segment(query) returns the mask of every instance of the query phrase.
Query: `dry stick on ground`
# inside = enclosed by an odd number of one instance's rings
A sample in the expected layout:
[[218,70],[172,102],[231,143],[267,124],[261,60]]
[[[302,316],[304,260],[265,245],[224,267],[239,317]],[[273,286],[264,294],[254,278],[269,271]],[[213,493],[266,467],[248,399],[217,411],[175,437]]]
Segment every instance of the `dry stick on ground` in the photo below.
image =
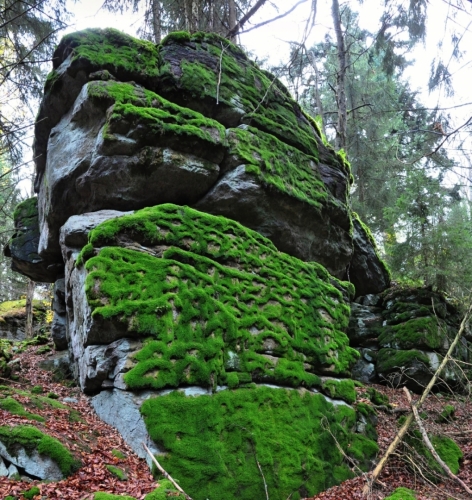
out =
[[414,415],[414,417],[421,433],[424,442],[427,447],[432,454],[434,458],[437,462],[450,478],[454,480],[461,485],[464,490],[468,493],[472,495],[472,491],[461,479],[454,475],[448,466],[440,457],[434,448],[421,421],[421,419],[416,406],[412,401],[411,395],[409,391],[406,387],[403,387],[404,392],[406,394]]
[[144,448],[151,458],[153,462],[166,479],[170,480],[176,489],[185,496],[186,500],[192,500],[190,496],[187,494],[185,492],[176,482],[165,470],[160,464],[146,445],[145,443],[142,443],[143,448]]
[[[363,495],[367,495],[370,489],[374,484],[384,467],[388,459],[402,441],[410,426],[414,418],[414,414],[410,413],[407,417],[404,424],[400,429],[392,442],[372,473],[372,476],[363,489]],[[450,358],[464,331],[467,323],[472,312],[472,301],[462,321],[458,332],[449,349],[435,373],[416,404],[417,409],[423,404],[426,398],[433,387]]]

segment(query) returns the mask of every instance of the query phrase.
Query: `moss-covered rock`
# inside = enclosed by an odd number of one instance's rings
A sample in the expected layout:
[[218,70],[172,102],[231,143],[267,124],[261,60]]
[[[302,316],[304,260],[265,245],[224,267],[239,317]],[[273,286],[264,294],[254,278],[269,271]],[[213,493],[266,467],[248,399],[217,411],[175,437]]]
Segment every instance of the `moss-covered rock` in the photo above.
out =
[[40,257],[38,253],[40,236],[38,206],[38,199],[34,197],[21,202],[16,208],[14,212],[14,218],[15,232],[4,250],[5,255],[12,258],[11,264],[12,270],[20,273],[30,278],[34,281],[43,282],[48,282],[54,280],[59,271],[55,262]]
[[[279,383],[284,385],[314,387],[320,385],[319,373],[347,375],[358,353],[349,347],[345,332],[350,308],[344,304],[341,291],[332,284],[336,282],[321,265],[303,262],[277,251],[267,239],[230,220],[205,214],[185,207],[163,205],[103,223],[91,232],[89,245],[84,248],[78,262],[84,262],[87,270],[86,291],[94,323],[88,331],[87,344],[103,339],[103,331],[116,332],[117,336],[134,336],[149,337],[144,348],[135,355],[136,365],[123,377],[130,388],[160,388],[191,384],[213,387],[227,383],[233,386],[254,381]],[[351,401],[352,390],[338,390]],[[140,246],[127,245],[130,238]],[[341,289],[349,285],[337,282]]]
[[[13,341],[22,341],[26,339],[26,299],[19,299],[21,300],[7,301],[0,304],[0,338],[7,339]],[[49,305],[46,301],[38,300],[33,300],[33,332],[36,336],[48,328],[48,314]]]
[[213,499],[247,499],[264,498],[264,483],[261,476],[262,469],[270,499],[301,498],[311,496],[354,475],[336,445],[336,440],[360,468],[366,470],[377,451],[376,443],[355,432],[356,414],[352,408],[343,405],[334,407],[318,394],[265,387],[223,391],[211,396],[187,397],[178,392],[148,400],[142,405],[142,412],[152,438],[167,453],[159,459],[164,468],[179,481],[185,491],[196,500]]
[[[0,426],[0,448],[1,454],[14,464],[23,467],[30,474],[37,477],[57,480],[67,476],[74,472],[80,466],[80,462],[76,459],[65,446],[56,439],[44,433],[34,426],[22,425],[16,426]],[[50,461],[44,460],[44,457],[51,460]]]
[[[445,472],[435,459],[432,454],[426,446],[419,431],[415,430],[410,431],[406,439],[406,443],[414,449],[422,459],[418,464],[422,469],[424,475],[430,480],[436,483],[444,479]],[[429,435],[430,441],[438,455],[447,465],[453,474],[458,474],[460,467],[460,463],[463,457],[463,453],[454,440],[446,436]]]

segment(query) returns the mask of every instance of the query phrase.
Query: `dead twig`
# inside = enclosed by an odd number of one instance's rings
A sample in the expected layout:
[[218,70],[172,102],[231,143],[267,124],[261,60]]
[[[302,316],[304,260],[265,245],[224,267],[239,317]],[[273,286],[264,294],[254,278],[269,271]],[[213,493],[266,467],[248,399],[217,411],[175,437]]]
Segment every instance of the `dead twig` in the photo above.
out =
[[262,477],[264,485],[266,497],[266,500],[269,500],[269,497],[267,484],[261,467],[259,462],[256,457],[256,462]]
[[160,464],[152,453],[146,445],[145,443],[142,443],[142,445],[145,450],[149,455],[153,462],[159,470],[164,476],[167,479],[172,483],[177,490],[185,496],[186,500],[192,500],[192,498],[187,494],[185,492],[176,482],[165,470]]
[[219,61],[219,70],[217,86],[216,97],[216,103],[218,106],[219,102],[219,93],[221,81],[222,71],[222,60],[224,52],[225,51],[227,47],[224,47],[222,42],[221,45],[222,49],[221,51]]
[[459,484],[468,493],[472,495],[472,490],[459,478],[451,471],[447,464],[443,461],[434,448],[422,423],[417,407],[413,402],[409,391],[406,387],[402,387],[407,397],[411,407],[415,419],[423,439],[424,443],[431,453],[436,461],[441,467],[448,476]]

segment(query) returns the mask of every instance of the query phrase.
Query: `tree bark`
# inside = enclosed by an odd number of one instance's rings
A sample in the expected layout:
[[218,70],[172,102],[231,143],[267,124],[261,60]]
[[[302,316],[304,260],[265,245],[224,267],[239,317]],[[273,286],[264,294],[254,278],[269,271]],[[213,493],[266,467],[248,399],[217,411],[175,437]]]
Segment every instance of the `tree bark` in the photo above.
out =
[[152,23],[154,35],[154,40],[156,44],[159,44],[161,40],[162,34],[161,5],[159,0],[152,0]]
[[29,280],[27,285],[26,304],[26,323],[25,332],[27,338],[33,338],[33,301],[35,286],[35,281]]
[[338,0],[332,0],[332,16],[336,35],[337,47],[338,68],[337,73],[337,79],[336,98],[338,110],[338,117],[335,143],[336,149],[344,149],[346,152],[347,134],[347,110],[345,86],[346,64],[346,50],[344,40],[344,36],[342,31],[340,13]]
[[198,31],[199,27],[199,20],[200,16],[199,7],[199,0],[192,0],[191,21],[191,32],[195,32]]
[[236,38],[236,32],[233,33],[237,23],[236,7],[235,0],[229,0],[228,2],[229,16],[229,39],[233,42]]

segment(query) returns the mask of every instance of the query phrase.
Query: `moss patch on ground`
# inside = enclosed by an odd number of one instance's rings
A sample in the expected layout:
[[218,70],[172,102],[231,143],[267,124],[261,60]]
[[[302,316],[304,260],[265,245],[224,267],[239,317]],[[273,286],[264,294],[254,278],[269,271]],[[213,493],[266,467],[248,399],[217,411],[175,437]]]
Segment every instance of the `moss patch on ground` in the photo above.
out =
[[347,327],[349,311],[340,291],[331,284],[332,278],[322,266],[304,262],[277,251],[269,240],[231,220],[202,213],[186,207],[162,205],[103,223],[91,232],[89,246],[84,249],[80,261],[85,260],[93,254],[92,248],[118,244],[121,237],[135,241],[150,248],[159,247],[164,248],[160,258],[150,254],[115,246],[106,246],[87,261],[86,291],[94,319],[102,324],[113,321],[126,325],[127,335],[149,337],[143,349],[135,355],[137,363],[124,377],[130,388],[159,388],[193,384],[211,387],[228,384],[233,387],[256,380],[292,386],[318,387],[321,381],[315,372],[346,375],[359,355],[349,344],[343,330]]
[[172,476],[180,481],[184,490],[196,500],[213,499],[225,499],[252,500],[265,497],[264,488],[259,465],[263,472],[271,499],[285,499],[289,496],[294,500],[315,494],[354,475],[338,449],[334,437],[350,457],[365,471],[378,449],[376,444],[362,435],[353,433],[356,421],[356,412],[349,406],[332,406],[321,394],[263,387],[234,390],[226,390],[210,396],[187,397],[179,392],[147,400],[143,404],[141,410],[151,437],[167,453],[159,458],[161,464]]
[[[423,464],[423,472],[428,479],[435,482],[439,482],[445,475],[444,471],[434,458],[429,450],[424,443],[421,435],[418,430],[410,431],[406,439],[407,444],[413,447],[416,452],[425,459],[425,464]],[[430,435],[430,441],[439,456],[447,465],[453,474],[458,474],[460,467],[460,463],[463,457],[463,453],[457,444],[450,438],[446,436]]]
[[416,494],[413,490],[407,489],[409,488],[400,487],[395,490],[392,494],[385,498],[385,500],[416,500],[417,498]]
[[56,439],[42,432],[38,428],[31,426],[17,426],[13,427],[7,426],[0,426],[0,440],[5,446],[10,454],[14,456],[18,447],[24,448],[27,453],[31,453],[35,450],[40,454],[47,456],[53,460],[58,466],[64,476],[68,476],[80,467],[80,462],[74,458],[74,457],[66,447]]

